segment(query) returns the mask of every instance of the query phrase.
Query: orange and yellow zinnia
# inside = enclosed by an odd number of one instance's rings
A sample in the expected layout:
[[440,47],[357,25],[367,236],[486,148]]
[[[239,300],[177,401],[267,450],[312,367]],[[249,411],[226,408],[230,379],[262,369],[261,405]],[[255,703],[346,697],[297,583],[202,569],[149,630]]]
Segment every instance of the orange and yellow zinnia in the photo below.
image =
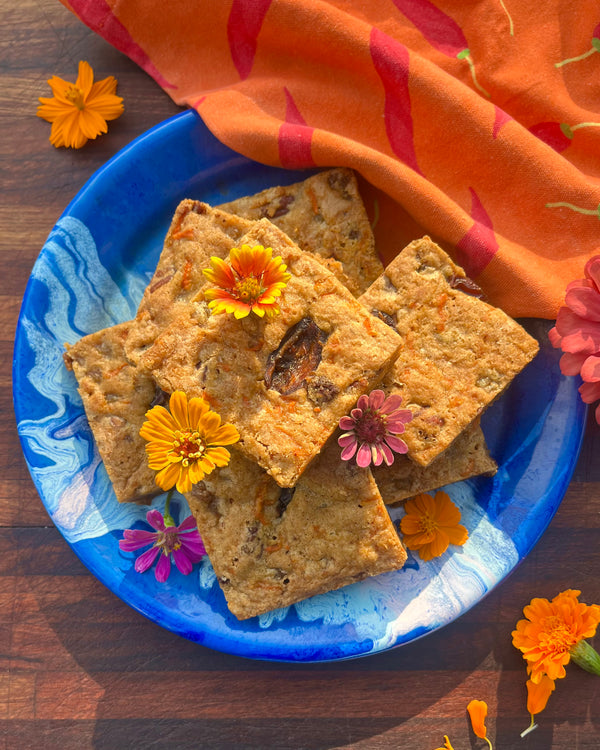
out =
[[581,603],[578,599],[581,591],[569,589],[560,593],[551,601],[541,598],[534,598],[523,610],[526,619],[517,621],[516,630],[512,632],[513,645],[521,651],[527,663],[531,681],[535,684],[539,684],[545,674],[552,681],[566,676],[565,667],[573,657],[576,661],[585,638],[593,637],[600,622],[600,606]]
[[117,119],[123,112],[123,99],[115,95],[117,84],[116,78],[110,76],[95,83],[92,67],[86,62],[80,60],[77,79],[74,84],[64,80],[57,76],[53,76],[47,81],[53,93],[53,98],[39,97],[40,105],[37,111],[37,115],[52,124],[50,142],[56,147],[82,148],[89,139],[94,139],[100,134],[107,132],[107,121]]
[[417,551],[424,561],[428,561],[443,554],[450,544],[462,545],[468,540],[468,531],[464,526],[460,525],[461,515],[460,511],[445,491],[437,491],[434,497],[423,493],[416,496],[405,503],[406,515],[402,518],[400,526],[403,536],[403,540],[408,550]]
[[220,258],[214,257],[210,258],[211,267],[203,270],[205,277],[215,286],[205,291],[205,297],[213,314],[224,313],[232,313],[237,319],[246,317],[252,312],[260,317],[272,317],[279,312],[278,299],[291,276],[286,270],[286,266],[278,255],[274,257],[271,247],[242,245],[242,248],[233,248],[229,255],[229,264]]
[[156,472],[156,483],[165,491],[175,487],[181,493],[189,492],[194,484],[200,481],[218,467],[226,466],[230,459],[230,453],[224,446],[236,443],[240,437],[236,428],[230,424],[222,424],[220,416],[212,410],[203,398],[192,398],[188,401],[184,392],[176,391],[170,397],[169,410],[159,405],[155,406],[146,413],[146,420],[139,433],[147,442],[146,449],[149,467]]

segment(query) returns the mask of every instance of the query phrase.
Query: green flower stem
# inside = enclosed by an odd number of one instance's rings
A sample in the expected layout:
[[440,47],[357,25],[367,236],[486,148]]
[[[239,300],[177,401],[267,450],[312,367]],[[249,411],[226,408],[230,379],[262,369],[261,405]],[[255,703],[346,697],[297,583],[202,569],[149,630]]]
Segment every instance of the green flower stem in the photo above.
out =
[[528,728],[527,728],[522,732],[520,733],[520,737],[523,738],[528,734],[533,731],[537,728],[537,724],[534,721],[534,716],[535,715],[531,714],[531,722]]
[[163,513],[163,517],[165,522],[165,527],[174,527],[176,524],[169,511],[171,499],[173,494],[173,488],[168,492],[165,503],[165,508]]
[[470,55],[470,50],[466,48],[457,54],[457,59],[466,61],[469,67],[471,74],[473,82],[476,88],[488,98],[491,96],[489,92],[483,88],[478,81],[475,70],[475,66],[472,59]]
[[570,126],[570,131],[575,131],[583,127],[600,127],[600,122],[585,122],[581,123]]
[[585,640],[583,640],[578,643],[570,650],[570,654],[574,662],[579,666],[586,671],[600,676],[600,656],[596,650]]
[[557,202],[555,203],[548,203],[544,205],[548,208],[561,207],[568,208],[578,213],[586,215],[594,216],[600,216],[600,206],[595,209],[588,209],[582,208],[567,202]]

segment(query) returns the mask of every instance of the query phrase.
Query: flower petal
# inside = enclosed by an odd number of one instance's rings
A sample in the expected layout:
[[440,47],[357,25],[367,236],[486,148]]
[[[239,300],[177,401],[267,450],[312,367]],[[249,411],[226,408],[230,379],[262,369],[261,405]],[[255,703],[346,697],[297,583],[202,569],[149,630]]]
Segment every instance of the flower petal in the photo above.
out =
[[357,454],[356,461],[358,466],[365,468],[369,466],[371,462],[371,450],[369,444],[363,443],[359,448]]
[[355,439],[353,442],[344,447],[344,449],[341,454],[341,459],[345,461],[351,460],[357,451],[358,443]]
[[476,736],[485,740],[487,733],[485,723],[485,719],[487,715],[488,707],[485,701],[473,700],[467,705],[467,710],[469,714],[473,730]]
[[566,307],[561,307],[557,317],[556,326],[558,333],[562,336],[561,347],[563,351],[572,353],[585,352],[589,354],[593,354],[600,351],[600,326],[596,322],[590,321],[580,317]]
[[594,383],[600,381],[600,353],[596,355],[588,357],[583,363],[581,367],[581,377],[586,382]]
[[574,313],[580,317],[590,321],[600,321],[600,294],[595,288],[587,287],[578,287],[568,289],[565,295],[565,303]]
[[158,582],[163,583],[168,579],[170,573],[171,567],[170,555],[161,554],[155,569],[155,577]]
[[408,446],[404,441],[397,437],[389,434],[385,436],[385,441],[390,448],[396,452],[402,454],[406,454],[408,451]]
[[379,389],[374,389],[370,394],[368,398],[368,402],[371,409],[377,410],[381,407],[385,400],[385,393]]
[[160,550],[159,547],[154,546],[145,552],[136,559],[134,566],[135,572],[142,573],[149,569],[153,563]]
[[173,550],[172,555],[176,566],[180,572],[184,575],[189,575],[193,569],[193,565],[191,561],[186,553],[183,548],[178,548],[180,549]]
[[589,260],[586,264],[584,271],[586,278],[590,279],[595,285],[598,291],[600,292],[600,255],[596,255]]

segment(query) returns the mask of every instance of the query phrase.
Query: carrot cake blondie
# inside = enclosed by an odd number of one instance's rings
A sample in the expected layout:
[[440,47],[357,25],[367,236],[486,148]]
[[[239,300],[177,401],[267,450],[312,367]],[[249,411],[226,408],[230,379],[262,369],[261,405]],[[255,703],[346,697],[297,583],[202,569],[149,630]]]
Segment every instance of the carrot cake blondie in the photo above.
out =
[[184,310],[188,312],[191,306],[196,317],[200,321],[208,316],[208,309],[199,293],[207,284],[201,270],[207,266],[211,255],[225,257],[252,225],[252,222],[217,209],[199,201],[186,199],[179,204],[174,215],[154,274],[144,293],[126,341],[126,354],[132,363],[137,364],[144,351],[151,346],[158,334],[163,330]]
[[343,415],[351,409],[360,395],[378,384],[395,357],[401,342],[399,335],[383,322],[372,316],[328,270],[310,254],[303,251],[267,219],[261,219],[240,241],[241,245],[271,247],[274,255],[282,258],[291,276],[282,294],[279,313],[270,319],[251,315],[240,320],[226,314],[212,315],[202,326],[189,314],[182,314],[140,358],[140,363],[166,392],[183,391],[190,397],[203,395],[224,420],[234,424],[241,434],[240,447],[248,457],[256,461],[283,487],[293,487],[307,465],[319,452]]
[[186,496],[230,610],[239,619],[245,619],[360,580],[384,572],[401,568],[406,560],[406,553],[369,472],[339,460],[339,449],[333,440],[292,489],[282,489],[259,467],[234,450],[228,466],[208,476]]
[[399,393],[403,399],[403,406],[412,410],[413,418],[402,436],[409,448],[408,457],[425,467],[449,445],[509,384],[537,353],[540,345],[520,325],[501,310],[461,290],[468,283],[464,272],[428,236],[410,243],[386,269],[384,273],[358,300],[377,317],[385,322],[402,337],[402,348],[382,387],[388,393]]
[[152,406],[163,401],[161,392],[157,390],[154,381],[129,364],[124,354],[124,342],[130,327],[130,322],[117,325],[86,336],[71,346],[67,345],[64,360],[67,367],[76,377],[85,412],[99,452],[119,502],[148,502],[161,491],[155,482],[155,472],[148,468],[145,452],[145,442],[139,435],[146,411]]
[[480,475],[494,475],[497,470],[497,464],[489,453],[478,419],[465,428],[449,447],[426,467],[419,466],[406,456],[396,456],[392,466],[373,466],[371,470],[385,504],[393,506],[417,494],[434,490],[446,485]]
[[335,168],[314,175],[303,181],[287,186],[273,187],[251,196],[247,196],[219,206],[223,210],[250,219],[267,218],[281,229],[305,251],[315,254],[355,296],[360,295],[384,270],[376,252],[373,234],[359,190],[354,172],[346,168]]

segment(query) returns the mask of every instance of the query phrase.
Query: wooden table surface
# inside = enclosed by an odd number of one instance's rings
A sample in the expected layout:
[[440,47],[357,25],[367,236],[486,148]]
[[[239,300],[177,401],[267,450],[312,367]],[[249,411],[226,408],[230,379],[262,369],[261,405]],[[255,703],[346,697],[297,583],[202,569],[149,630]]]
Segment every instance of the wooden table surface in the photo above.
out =
[[[474,697],[489,704],[488,733],[496,749],[590,750],[600,748],[600,679],[572,665],[538,720],[539,728],[523,740],[518,735],[527,725],[524,661],[511,644],[510,632],[532,596],[552,597],[566,588],[582,589],[582,601],[600,603],[600,428],[589,418],[584,445],[567,494],[548,530],[523,564],[487,598],[448,627],[413,644],[383,654],[342,663],[291,666],[251,661],[209,650],[163,630],[124,604],[85,569],[50,521],[31,480],[20,449],[12,406],[11,367],[14,333],[22,296],[34,261],[62,210],[97,168],[140,133],[179,111],[165,93],[138,67],[91,32],[55,0],[0,0],[1,39],[2,189],[0,245],[0,343],[1,357],[0,486],[0,746],[3,750],[111,748],[393,748],[397,750],[430,750],[441,746],[446,733],[457,750],[488,747],[470,729],[465,706]],[[49,125],[35,116],[38,96],[49,96],[46,81],[53,73],[73,81],[79,59],[88,59],[99,77],[116,75],[125,104],[125,115],[109,126],[109,133],[79,151],[56,149],[48,143]]]

